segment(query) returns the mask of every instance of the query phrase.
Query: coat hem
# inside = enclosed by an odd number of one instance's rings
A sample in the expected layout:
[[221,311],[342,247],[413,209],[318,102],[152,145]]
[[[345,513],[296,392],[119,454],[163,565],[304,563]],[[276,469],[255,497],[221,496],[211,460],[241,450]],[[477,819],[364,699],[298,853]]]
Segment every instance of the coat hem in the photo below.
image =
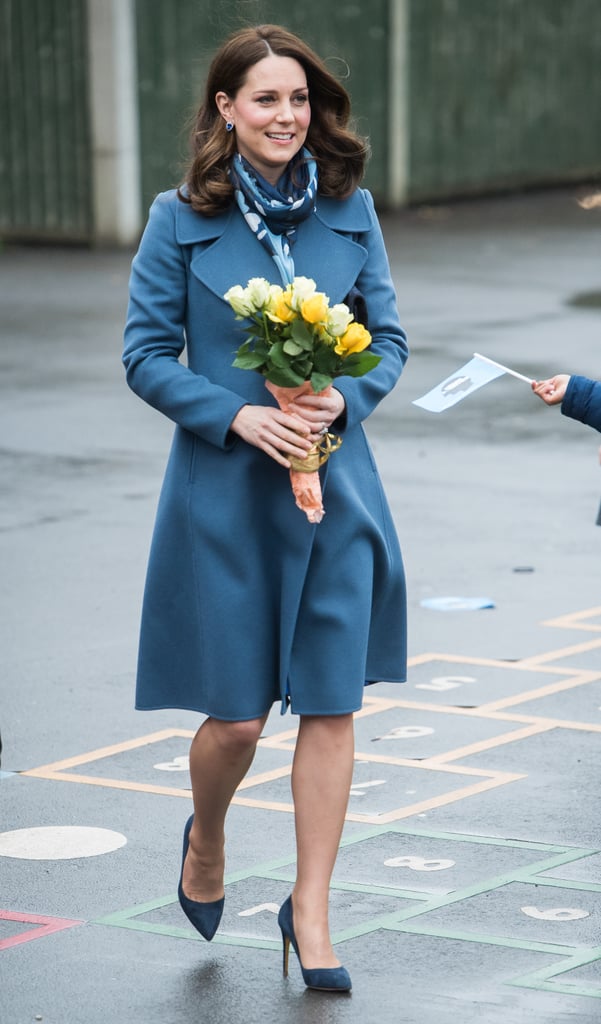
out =
[[207,711],[202,708],[181,704],[171,704],[141,705],[135,704],[134,710],[143,712],[162,711],[185,711],[216,719],[220,721],[229,721],[233,722],[250,721],[261,718],[270,712],[273,704],[264,710],[248,715],[232,717],[217,714]]
[[[278,702],[281,706],[280,714],[284,715],[289,709],[291,714],[318,717],[334,717],[354,713],[362,709],[362,701],[357,705],[347,709],[325,710],[304,710],[295,708],[288,702],[276,697],[267,708],[252,714],[241,716],[231,717],[210,712],[203,708],[181,704],[168,704],[144,705],[136,703],[134,709],[141,712],[155,711],[181,710],[206,716],[221,721],[230,721],[234,722],[251,721],[258,719],[269,713]],[[406,678],[379,677],[372,679],[365,679],[365,686],[372,685],[381,682],[401,684],[406,683]]]
[[321,711],[317,712],[313,711],[305,711],[301,709],[296,709],[290,706],[288,708],[282,707],[281,715],[285,714],[287,710],[290,710],[291,714],[299,716],[311,717],[315,718],[320,717],[339,717],[357,712],[361,710],[362,702],[357,705],[346,709],[340,709],[328,711]]
[[[362,709],[363,703],[362,699],[357,705],[346,709],[341,709],[326,711],[307,711],[295,708],[289,702],[286,706],[282,700],[281,715],[284,715],[289,708],[292,714],[316,717],[335,717],[354,713]],[[364,687],[380,683],[403,684],[407,681],[406,676],[403,678],[383,677],[379,677],[372,679],[367,678],[364,683]]]

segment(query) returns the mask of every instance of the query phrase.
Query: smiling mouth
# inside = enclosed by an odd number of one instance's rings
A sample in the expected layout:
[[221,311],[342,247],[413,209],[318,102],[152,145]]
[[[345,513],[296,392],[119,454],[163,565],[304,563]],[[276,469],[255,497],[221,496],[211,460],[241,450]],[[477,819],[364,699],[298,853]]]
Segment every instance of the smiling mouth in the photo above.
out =
[[274,140],[286,142],[291,141],[294,137],[292,133],[267,133],[267,137]]

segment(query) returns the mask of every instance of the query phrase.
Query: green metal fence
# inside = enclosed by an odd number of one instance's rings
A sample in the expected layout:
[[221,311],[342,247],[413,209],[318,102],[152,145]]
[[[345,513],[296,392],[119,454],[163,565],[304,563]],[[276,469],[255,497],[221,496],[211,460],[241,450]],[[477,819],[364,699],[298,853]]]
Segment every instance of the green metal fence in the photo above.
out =
[[[533,185],[600,178],[601,169],[601,0],[372,0],[368,3],[310,0],[295,5],[277,0],[135,0],[142,206],[140,224],[155,193],[180,182],[187,153],[188,122],[197,107],[211,54],[227,34],[242,26],[275,20],[303,36],[344,81],[351,95],[358,130],[369,137],[373,153],[366,180],[380,205],[427,201]],[[0,0],[0,237],[94,242],[95,174],[104,174],[90,132],[90,47],[99,62],[114,39],[89,40],[86,12],[93,0]],[[117,9],[108,5],[94,10],[108,16]],[[103,95],[95,96],[94,110],[102,112]]]
[[444,197],[516,187],[582,180],[601,173],[601,5],[598,0],[411,0],[408,43],[410,115],[408,193],[410,199]]
[[88,123],[85,0],[0,0],[0,168],[0,233],[5,237],[86,241],[91,237],[91,179]]

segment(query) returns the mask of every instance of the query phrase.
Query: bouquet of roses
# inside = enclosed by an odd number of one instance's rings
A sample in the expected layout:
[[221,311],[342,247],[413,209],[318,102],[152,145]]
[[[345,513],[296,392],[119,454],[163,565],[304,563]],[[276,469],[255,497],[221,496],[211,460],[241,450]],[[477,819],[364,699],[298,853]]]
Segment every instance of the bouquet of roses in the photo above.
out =
[[[342,303],[330,306],[328,297],[318,290],[314,281],[304,277],[296,277],[285,289],[262,278],[252,278],[245,287],[234,285],[224,295],[238,319],[251,321],[247,331],[249,338],[238,349],[233,365],[239,368],[257,371],[265,377],[266,385],[285,412],[300,394],[310,391],[323,393],[339,375],[362,376],[378,364],[381,357],[367,351],[372,338],[366,327],[356,321],[348,306]],[[327,434],[311,450],[305,460],[291,460],[291,482],[297,505],[305,511],[310,522],[319,522],[324,513],[317,469],[343,442],[332,434]]]

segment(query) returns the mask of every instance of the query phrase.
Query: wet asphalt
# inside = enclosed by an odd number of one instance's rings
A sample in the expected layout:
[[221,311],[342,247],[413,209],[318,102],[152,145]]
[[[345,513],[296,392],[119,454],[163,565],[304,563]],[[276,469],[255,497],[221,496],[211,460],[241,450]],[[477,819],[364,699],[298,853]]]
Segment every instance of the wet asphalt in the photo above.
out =
[[[601,842],[598,801],[601,760],[601,635],[599,434],[544,406],[522,381],[505,375],[438,416],[411,403],[480,352],[532,378],[568,371],[599,378],[601,342],[601,212],[580,209],[578,187],[415,209],[381,217],[411,356],[399,385],[366,424],[401,538],[409,586],[409,680],[405,686],[371,686],[357,724],[357,768],[332,894],[332,926],[338,954],[354,978],[350,997],[306,992],[293,957],[290,978],[283,980],[275,911],[289,891],[295,863],[289,785],[294,719],[272,714],[245,788],[240,790],[228,821],[227,901],[222,927],[210,946],[195,936],[175,902],[182,830],[191,808],[185,757],[196,716],[181,712],[136,713],[132,706],[138,620],[147,551],[172,426],[128,392],[119,361],[130,252],[6,246],[0,253],[0,727],[3,743],[0,785],[0,1020],[5,1024],[184,1023],[289,1024],[497,1024],[592,1024],[601,1018]],[[453,598],[442,611],[421,602]],[[61,829],[61,850],[47,843]]]

